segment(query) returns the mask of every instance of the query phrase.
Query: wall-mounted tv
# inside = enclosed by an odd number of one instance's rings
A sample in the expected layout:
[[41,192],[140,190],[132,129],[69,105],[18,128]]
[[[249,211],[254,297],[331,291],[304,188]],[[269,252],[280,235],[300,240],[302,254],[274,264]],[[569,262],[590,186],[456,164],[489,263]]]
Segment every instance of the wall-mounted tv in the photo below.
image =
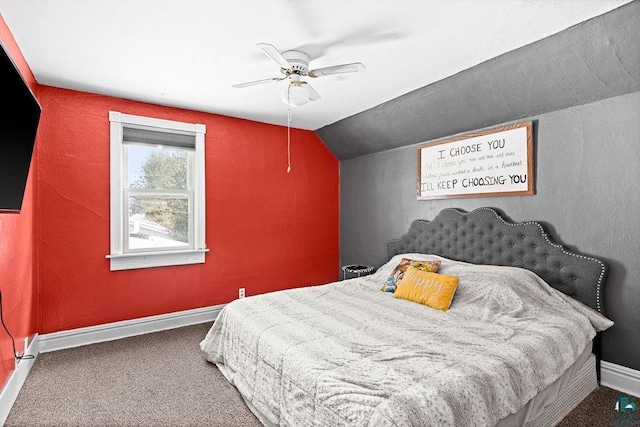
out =
[[0,41],[0,102],[4,108],[0,115],[0,212],[20,212],[21,209],[37,131],[42,109],[3,45]]

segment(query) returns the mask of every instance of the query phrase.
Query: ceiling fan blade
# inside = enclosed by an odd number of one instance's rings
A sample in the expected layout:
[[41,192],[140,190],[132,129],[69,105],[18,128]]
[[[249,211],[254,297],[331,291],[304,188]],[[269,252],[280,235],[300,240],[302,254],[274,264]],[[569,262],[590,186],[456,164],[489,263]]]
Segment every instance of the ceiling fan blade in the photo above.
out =
[[359,63],[352,63],[326,67],[313,70],[309,71],[308,74],[309,77],[320,77],[330,75],[345,73],[351,73],[360,71],[365,68],[363,64],[358,62]]
[[291,70],[292,66],[289,62],[273,45],[265,43],[258,43],[256,46],[263,50],[265,54],[266,54],[271,58],[283,68]]
[[321,98],[320,96],[308,83],[304,82],[303,82],[309,93],[309,100],[313,101]]
[[277,78],[271,78],[254,81],[243,83],[232,85],[232,87],[237,88],[242,88],[266,83],[276,81],[280,81],[287,77],[285,76],[281,78],[275,77]]

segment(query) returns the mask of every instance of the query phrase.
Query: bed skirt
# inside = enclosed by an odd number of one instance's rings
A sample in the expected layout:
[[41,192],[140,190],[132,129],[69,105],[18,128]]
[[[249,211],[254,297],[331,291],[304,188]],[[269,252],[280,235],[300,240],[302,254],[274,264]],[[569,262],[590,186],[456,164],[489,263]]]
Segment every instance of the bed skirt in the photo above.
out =
[[592,392],[598,387],[595,355],[591,352],[593,345],[589,344],[575,363],[559,378],[546,388],[541,391],[522,408],[516,413],[508,416],[497,422],[497,427],[525,426],[530,427],[546,427],[555,426]]

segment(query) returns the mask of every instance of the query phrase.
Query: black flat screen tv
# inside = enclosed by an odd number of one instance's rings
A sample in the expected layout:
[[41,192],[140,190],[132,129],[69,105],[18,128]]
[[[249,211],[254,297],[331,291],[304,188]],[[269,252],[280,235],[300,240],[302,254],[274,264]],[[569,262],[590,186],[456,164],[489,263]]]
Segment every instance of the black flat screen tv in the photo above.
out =
[[13,212],[17,213],[21,211],[28,174],[34,149],[35,140],[41,113],[41,107],[2,43],[0,41],[0,103],[3,107],[0,113],[0,213]]

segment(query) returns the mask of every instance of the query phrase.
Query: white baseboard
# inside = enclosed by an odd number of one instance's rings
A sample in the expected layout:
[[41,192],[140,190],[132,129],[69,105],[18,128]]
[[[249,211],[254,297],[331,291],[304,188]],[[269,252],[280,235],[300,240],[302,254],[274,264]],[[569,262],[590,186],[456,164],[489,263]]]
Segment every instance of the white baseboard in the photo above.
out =
[[602,360],[601,365],[601,385],[606,386],[637,397],[640,397],[640,371],[608,362]]
[[39,336],[36,334],[27,348],[24,354],[33,355],[34,359],[21,359],[14,370],[11,374],[0,392],[0,426],[4,425],[8,417],[12,407],[26,379],[28,374],[36,359],[39,353]]
[[117,322],[40,335],[39,340],[40,353],[42,353],[124,338],[154,332],[213,321],[225,305],[213,306],[177,312]]

